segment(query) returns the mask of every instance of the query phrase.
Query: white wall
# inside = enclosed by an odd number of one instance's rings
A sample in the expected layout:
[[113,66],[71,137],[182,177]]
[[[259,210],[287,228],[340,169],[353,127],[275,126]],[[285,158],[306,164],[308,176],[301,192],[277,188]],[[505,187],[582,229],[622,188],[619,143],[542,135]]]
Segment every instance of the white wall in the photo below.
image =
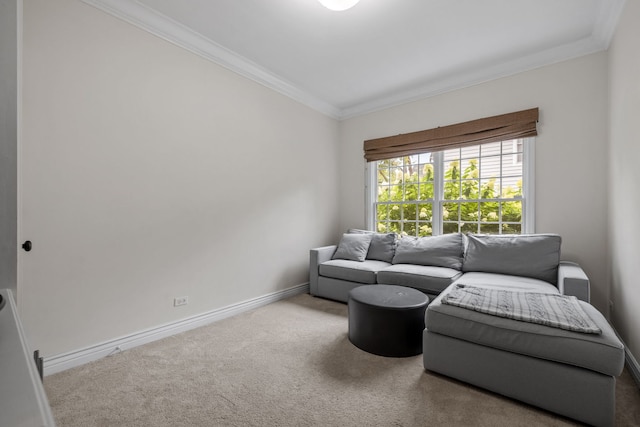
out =
[[[31,345],[50,357],[300,284],[308,280],[308,248],[333,242],[337,229],[337,157],[338,123],[285,97],[76,0],[28,1],[24,5],[24,113],[21,172],[22,186],[21,235],[34,241],[34,251],[21,256],[20,311]],[[189,296],[189,305],[173,308],[173,297]]]
[[592,301],[597,308],[606,313],[609,291],[607,232],[607,54],[603,52],[553,65],[344,121],[341,125],[341,229],[364,226],[364,177],[363,140],[421,130],[536,107],[540,107],[539,134],[536,141],[536,232],[555,232],[563,236],[562,258],[579,262],[584,267],[592,282]]
[[640,239],[640,229],[638,218],[640,211],[640,148],[638,126],[640,115],[640,57],[638,53],[640,46],[640,3],[636,1],[627,1],[609,51],[610,71],[610,197],[611,206],[609,230],[611,237],[611,279],[612,285],[611,298],[613,302],[612,319],[613,324],[636,359],[640,360],[640,249],[638,243]]
[[0,289],[10,288],[15,296],[17,285],[17,272],[16,268],[17,258],[17,168],[18,86],[18,22],[19,2],[15,0],[0,0]]

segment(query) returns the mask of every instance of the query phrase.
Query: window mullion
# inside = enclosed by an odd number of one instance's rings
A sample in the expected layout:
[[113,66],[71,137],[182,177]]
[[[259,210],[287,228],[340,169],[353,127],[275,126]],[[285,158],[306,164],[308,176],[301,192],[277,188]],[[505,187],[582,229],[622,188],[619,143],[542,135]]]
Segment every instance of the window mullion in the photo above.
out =
[[444,156],[443,152],[433,152],[434,182],[434,198],[432,206],[432,211],[433,215],[432,222],[432,235],[439,235],[443,233],[442,214],[442,202],[444,195]]
[[535,138],[525,138],[523,141],[523,191],[522,198],[523,207],[522,209],[523,233],[535,233],[535,209],[534,205],[535,195],[535,181],[534,177],[535,163]]
[[377,231],[377,220],[376,222],[377,214],[377,199],[378,191],[377,162],[365,162],[365,206],[371,207],[366,211],[365,225],[368,230]]

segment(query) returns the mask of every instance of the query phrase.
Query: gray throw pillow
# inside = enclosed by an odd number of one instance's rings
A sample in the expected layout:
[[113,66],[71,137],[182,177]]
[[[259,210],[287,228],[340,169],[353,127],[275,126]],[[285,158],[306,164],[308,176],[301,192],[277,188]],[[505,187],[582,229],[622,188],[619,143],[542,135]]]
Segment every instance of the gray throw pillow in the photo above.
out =
[[436,236],[416,238],[414,237],[403,237],[398,242],[392,264],[410,264],[445,267],[460,270],[462,266],[463,248],[463,242],[461,233],[455,233]]
[[397,233],[391,233],[383,234],[381,233],[372,234],[372,238],[366,258],[367,259],[384,261],[391,263],[395,254],[397,239]]
[[529,277],[539,279],[557,286],[557,274],[560,258],[561,237],[556,234],[504,235],[471,235],[467,236],[468,242],[463,265],[463,272],[477,271]]
[[365,260],[372,238],[372,234],[357,234],[345,233],[342,237],[338,245],[337,249],[332,258],[333,259],[341,259],[352,260],[361,262]]

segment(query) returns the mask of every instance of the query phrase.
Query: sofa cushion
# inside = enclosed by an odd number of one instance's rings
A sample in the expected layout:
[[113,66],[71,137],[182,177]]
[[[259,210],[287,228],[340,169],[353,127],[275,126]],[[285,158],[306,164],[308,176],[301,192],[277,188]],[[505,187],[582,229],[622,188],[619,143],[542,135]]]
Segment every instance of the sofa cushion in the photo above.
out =
[[[580,333],[547,326],[494,316],[442,303],[441,299],[456,285],[452,285],[429,305],[425,317],[426,328],[431,332],[502,350],[524,355],[576,366],[609,375],[617,376],[621,373],[624,365],[624,348],[609,324],[595,308],[585,302],[579,301],[583,309],[602,331],[600,335]],[[523,287],[511,287],[512,291],[526,291]],[[463,283],[466,273],[457,281]]]
[[397,233],[391,233],[383,234],[381,233],[372,234],[372,238],[366,258],[366,259],[383,261],[391,263],[395,254],[395,252],[397,241]]
[[463,274],[459,271],[451,268],[405,264],[395,264],[384,269],[378,272],[378,284],[388,284],[412,287],[434,295],[439,294],[457,278]]
[[324,262],[319,265],[319,273],[321,276],[360,283],[367,284],[377,284],[377,272],[391,265],[382,261],[372,260],[358,261],[337,259]]
[[495,289],[516,290],[520,290],[524,292],[537,292],[557,294],[560,293],[557,287],[549,283],[542,280],[520,276],[513,276],[493,273],[475,272],[468,272],[463,274],[456,280],[455,284],[460,284],[474,286],[480,286]]
[[365,260],[371,242],[372,236],[371,234],[345,233],[342,237],[334,254],[332,259],[341,259],[357,261],[361,262]]
[[487,272],[535,278],[556,285],[560,256],[561,236],[553,234],[521,235],[470,235],[466,236],[468,242],[464,257],[462,270],[466,272]]
[[463,242],[461,233],[455,233],[442,235],[417,238],[408,236],[401,239],[398,242],[392,264],[413,264],[417,265],[445,267],[460,270],[462,266],[463,248]]

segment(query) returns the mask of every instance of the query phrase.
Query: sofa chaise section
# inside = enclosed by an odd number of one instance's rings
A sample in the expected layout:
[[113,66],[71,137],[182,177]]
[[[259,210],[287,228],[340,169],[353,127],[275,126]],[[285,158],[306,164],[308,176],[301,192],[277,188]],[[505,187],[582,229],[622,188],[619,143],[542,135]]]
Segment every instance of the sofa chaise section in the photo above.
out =
[[[508,251],[509,263],[505,265],[485,258],[482,267],[473,267],[487,272],[467,272],[448,287],[428,307],[425,314],[425,330],[423,336],[423,360],[425,369],[436,372],[589,424],[600,426],[613,426],[615,411],[615,383],[624,366],[624,347],[602,314],[589,304],[589,281],[581,268],[573,263],[558,262],[556,268],[551,268],[556,261],[544,247],[549,243],[533,239],[523,245],[527,238],[517,242],[495,236],[469,236],[470,242],[465,259],[465,266],[468,257],[481,258],[492,253],[497,256],[503,251]],[[601,333],[584,333],[492,315],[444,303],[448,295],[460,286],[493,291],[497,290],[519,294],[547,295],[551,298],[569,294],[577,298],[575,302]],[[532,252],[542,255],[534,260],[529,259]],[[482,240],[482,246],[473,245],[473,240]],[[481,247],[482,253],[472,253]],[[531,245],[538,247],[531,252]]]
[[613,426],[615,413],[615,391],[616,377],[621,374],[624,364],[624,348],[609,324],[599,312],[589,304],[580,301],[585,311],[603,332],[598,335],[588,334],[498,317],[444,304],[441,299],[455,287],[455,282],[429,305],[425,317],[426,328],[423,335],[423,361],[425,369],[439,373],[571,418],[596,426]]

